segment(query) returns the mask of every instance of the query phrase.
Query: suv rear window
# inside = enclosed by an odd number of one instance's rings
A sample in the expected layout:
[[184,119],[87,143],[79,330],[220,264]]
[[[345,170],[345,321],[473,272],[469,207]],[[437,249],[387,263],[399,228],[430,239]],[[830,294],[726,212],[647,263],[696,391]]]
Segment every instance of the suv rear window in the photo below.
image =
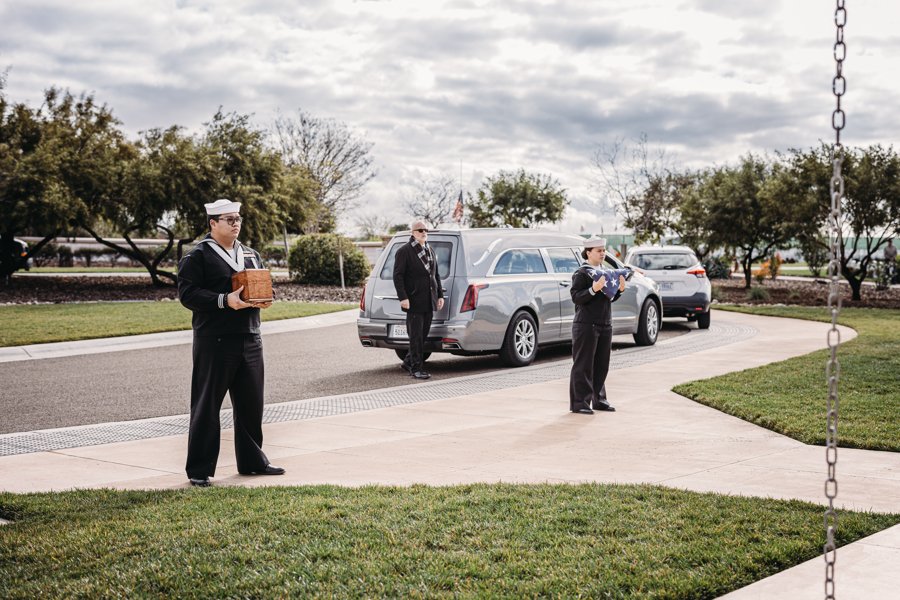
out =
[[[434,249],[438,264],[438,275],[441,280],[445,279],[449,276],[450,270],[450,260],[453,244],[445,241],[443,242],[427,242]],[[390,247],[388,256],[379,275],[380,279],[387,280],[392,280],[396,254],[397,250],[404,244],[409,242],[397,242]]]
[[649,270],[668,270],[687,269],[698,263],[698,261],[694,255],[689,253],[640,253],[635,256],[631,263],[638,268]]

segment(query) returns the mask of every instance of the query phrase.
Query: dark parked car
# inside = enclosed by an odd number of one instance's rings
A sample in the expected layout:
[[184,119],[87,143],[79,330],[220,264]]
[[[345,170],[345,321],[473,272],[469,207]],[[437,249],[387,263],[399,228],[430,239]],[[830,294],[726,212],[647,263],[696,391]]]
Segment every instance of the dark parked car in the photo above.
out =
[[32,266],[32,259],[26,258],[28,253],[28,244],[24,240],[17,238],[13,238],[14,258],[16,266],[16,270],[22,269],[29,270]]

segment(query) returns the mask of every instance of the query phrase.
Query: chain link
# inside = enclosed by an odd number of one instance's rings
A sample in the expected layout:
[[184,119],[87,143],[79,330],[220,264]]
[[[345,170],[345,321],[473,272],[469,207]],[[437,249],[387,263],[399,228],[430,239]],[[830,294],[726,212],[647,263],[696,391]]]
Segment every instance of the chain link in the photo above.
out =
[[828,507],[824,515],[826,538],[823,550],[826,565],[825,576],[825,600],[835,600],[835,591],[836,533],[838,517],[834,504],[838,491],[836,475],[839,400],[838,389],[840,366],[837,356],[837,348],[840,343],[840,334],[837,325],[841,304],[839,287],[840,265],[840,247],[843,242],[841,231],[841,204],[844,193],[844,180],[841,172],[843,160],[843,148],[840,137],[846,121],[841,102],[846,89],[846,81],[842,72],[843,62],[846,57],[846,46],[844,42],[844,27],[848,18],[844,0],[837,0],[834,18],[836,29],[836,36],[833,53],[836,65],[836,73],[833,79],[832,89],[836,100],[836,107],[832,115],[832,127],[835,132],[835,141],[832,158],[833,173],[830,183],[830,194],[831,204],[829,216],[831,259],[828,270],[830,278],[828,304],[831,315],[831,327],[827,336],[829,355],[826,366],[827,395],[826,428],[826,449],[827,477],[825,483],[825,494],[828,500]]

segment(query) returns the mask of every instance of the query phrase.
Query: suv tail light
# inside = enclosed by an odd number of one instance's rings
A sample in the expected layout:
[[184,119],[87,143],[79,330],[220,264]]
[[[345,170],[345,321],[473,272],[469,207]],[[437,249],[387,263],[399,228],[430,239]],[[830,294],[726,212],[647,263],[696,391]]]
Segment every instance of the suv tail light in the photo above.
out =
[[467,289],[460,309],[460,313],[476,310],[478,300],[479,290],[489,287],[489,284],[485,283],[478,284],[470,284]]
[[698,267],[687,271],[687,274],[694,275],[698,278],[705,278],[707,277],[705,269],[702,267]]
[[362,288],[362,291],[360,300],[359,305],[360,311],[365,311],[365,303],[366,285],[364,284]]

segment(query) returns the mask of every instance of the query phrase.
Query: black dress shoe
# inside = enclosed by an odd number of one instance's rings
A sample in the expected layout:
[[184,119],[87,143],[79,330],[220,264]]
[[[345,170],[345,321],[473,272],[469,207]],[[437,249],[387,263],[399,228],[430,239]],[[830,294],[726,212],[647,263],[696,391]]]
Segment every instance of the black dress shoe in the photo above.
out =
[[211,483],[209,477],[203,477],[201,478],[189,478],[189,483],[190,481],[191,486],[198,487],[210,487]]
[[423,371],[416,371],[411,373],[412,377],[416,378],[417,379],[428,379],[432,376],[428,373]]
[[593,410],[598,411],[614,412],[617,410],[613,406],[607,403],[596,403],[592,405]]
[[586,408],[575,409],[571,411],[571,412],[579,414],[584,414],[591,415],[595,413],[592,409],[585,407]]
[[239,473],[245,475],[249,475],[253,476],[258,475],[282,475],[286,472],[284,468],[277,467],[270,464],[266,466],[263,470],[257,471]]

